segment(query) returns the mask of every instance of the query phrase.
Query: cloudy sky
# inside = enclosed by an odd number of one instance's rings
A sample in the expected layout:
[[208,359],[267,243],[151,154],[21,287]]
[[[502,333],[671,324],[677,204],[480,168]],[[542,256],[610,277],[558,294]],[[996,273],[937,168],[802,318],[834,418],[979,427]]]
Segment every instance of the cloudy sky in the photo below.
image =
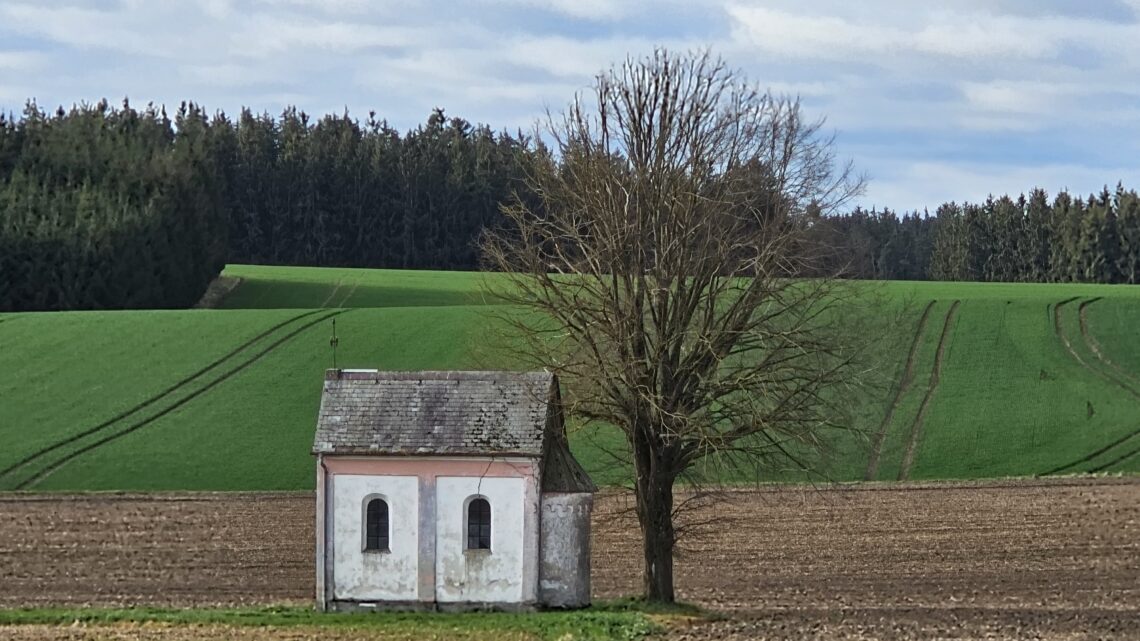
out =
[[45,2],[0,0],[0,110],[18,112],[29,97],[50,108],[103,98],[174,105],[186,98],[232,113],[242,106],[273,113],[290,103],[312,113],[347,110],[363,118],[372,109],[402,130],[422,122],[433,107],[497,128],[530,128],[545,109],[560,110],[598,71],[629,55],[642,56],[659,44],[677,50],[709,47],[762,86],[801,97],[810,115],[825,116],[840,153],[871,179],[862,204],[906,210],[1040,187],[1086,193],[1119,181],[1140,188],[1140,0],[949,0],[937,3],[896,0],[641,1],[637,0],[473,0],[455,3],[402,0],[56,0]]

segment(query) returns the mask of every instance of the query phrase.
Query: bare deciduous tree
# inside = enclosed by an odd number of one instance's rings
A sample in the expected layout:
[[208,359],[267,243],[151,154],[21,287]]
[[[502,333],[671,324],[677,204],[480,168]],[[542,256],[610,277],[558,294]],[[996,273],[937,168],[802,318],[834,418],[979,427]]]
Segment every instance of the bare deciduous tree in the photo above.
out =
[[563,115],[547,120],[554,150],[528,177],[535,199],[504,206],[508,227],[485,237],[484,250],[488,266],[507,274],[494,293],[517,305],[510,317],[523,357],[560,375],[568,384],[567,405],[571,414],[615,425],[624,432],[635,476],[636,511],[644,539],[645,597],[654,601],[674,601],[673,556],[676,539],[674,483],[699,463],[754,466],[778,456],[794,460],[824,444],[827,430],[844,424],[836,419],[843,400],[834,390],[851,382],[857,352],[845,337],[841,313],[849,295],[845,283],[818,272],[818,254],[804,232],[814,218],[846,201],[862,187],[862,180],[834,162],[831,140],[820,135],[820,122],[805,122],[798,101],[761,92],[706,53],[676,55],[661,50],[644,60],[631,60],[599,76],[588,99],[581,94]]

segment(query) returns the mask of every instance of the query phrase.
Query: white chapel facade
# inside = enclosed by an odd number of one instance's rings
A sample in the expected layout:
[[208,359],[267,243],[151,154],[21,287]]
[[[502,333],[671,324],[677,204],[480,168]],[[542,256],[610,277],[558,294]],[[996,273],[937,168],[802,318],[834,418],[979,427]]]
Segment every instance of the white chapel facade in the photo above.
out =
[[565,436],[557,378],[548,373],[478,372],[380,372],[373,370],[329,370],[326,374],[313,451],[317,458],[317,601],[322,610],[583,607],[589,604],[589,522],[594,486],[570,452]]

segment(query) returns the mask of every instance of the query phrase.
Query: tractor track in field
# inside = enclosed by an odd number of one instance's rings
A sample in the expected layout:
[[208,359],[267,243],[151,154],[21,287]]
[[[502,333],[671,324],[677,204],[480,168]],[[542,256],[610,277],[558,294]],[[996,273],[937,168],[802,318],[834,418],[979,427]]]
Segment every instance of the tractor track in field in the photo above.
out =
[[[1048,476],[1070,470],[1075,467],[1084,463],[1090,462],[1097,457],[1100,456],[1140,435],[1140,429],[1117,439],[1110,443],[1074,461],[1054,468],[1050,470],[1037,475],[1038,476]],[[1114,460],[1110,463],[1088,471],[1089,472],[1099,472],[1119,462],[1126,460],[1136,453],[1136,451],[1132,452]]]
[[[1140,399],[1140,392],[1113,375],[1099,369],[1084,359],[1076,350],[1065,333],[1061,313],[1061,308],[1075,301],[1080,297],[1071,297],[1058,302],[1053,307],[1053,318],[1054,332],[1070,357],[1086,370],[1106,381],[1110,382],[1135,398]],[[1083,464],[1091,462],[1098,457],[1140,436],[1140,427],[1131,432],[1088,454],[1068,463],[1041,473],[1037,476],[1047,476],[1069,471]],[[1087,307],[1101,298],[1096,297],[1082,302],[1078,307],[1078,316],[1080,323],[1080,332],[1086,345],[1101,364],[1116,367],[1103,357],[1103,351],[1090,333],[1087,317]],[[1085,472],[1101,472],[1140,453],[1140,447],[1108,462],[1090,469]]]
[[360,280],[354,282],[351,288],[348,292],[340,302],[338,306],[340,308],[344,308],[349,299],[354,295],[360,284]]
[[877,474],[884,442],[895,412],[903,397],[909,389],[914,379],[916,358],[931,310],[937,301],[932,299],[926,306],[917,324],[905,364],[903,373],[896,391],[879,428],[875,435],[866,470],[863,479],[871,482]]
[[[199,389],[166,407],[154,415],[133,424],[117,432],[112,433],[65,455],[15,486],[15,490],[25,490],[49,476],[69,462],[99,447],[136,431],[167,415],[242,371],[266,355],[304,331],[324,321],[345,313],[350,310],[337,310],[320,316],[307,322],[286,334],[232,369],[225,372]],[[287,322],[311,315],[319,310],[294,317]]]
[[1088,309],[1092,304],[1102,299],[1100,296],[1083,301],[1078,308],[1078,312],[1080,332],[1085,343],[1091,353],[1119,379],[1118,384],[1129,389],[1134,395],[1140,397],[1140,393],[1137,392],[1137,387],[1140,383],[1136,376],[1108,358],[1103,348],[1092,334],[1089,328]]
[[[1140,393],[1137,386],[1140,382],[1135,375],[1117,364],[1106,356],[1102,347],[1092,334],[1088,317],[1087,309],[1094,303],[1102,299],[1102,297],[1095,297],[1082,302],[1079,306],[1078,312],[1080,331],[1086,345],[1096,358],[1115,375],[1117,384],[1139,399]],[[1140,446],[1114,459],[1110,462],[1088,470],[1093,473],[1103,471],[1117,464],[1125,461],[1140,453]],[[1140,428],[1127,436],[1125,440],[1140,436]]]
[[[1087,371],[1100,378],[1119,387],[1128,394],[1140,400],[1140,392],[1120,381],[1117,377],[1094,366],[1082,356],[1074,347],[1072,342],[1066,334],[1061,315],[1061,311],[1064,306],[1076,301],[1079,297],[1073,297],[1057,302],[1053,308],[1053,317],[1054,333],[1070,357]],[[1088,323],[1082,322],[1081,334],[1087,338],[1086,332]],[[1096,351],[1089,346],[1092,353],[1096,355]],[[1079,312],[1087,304],[1082,304]]]
[[341,288],[343,282],[343,278],[337,280],[334,287],[331,291],[326,298],[319,306],[321,309],[327,308],[329,304],[339,291]]
[[948,346],[950,331],[957,314],[960,304],[960,300],[955,300],[947,311],[935,354],[927,389],[911,427],[907,445],[899,470],[898,480],[902,481],[908,479],[922,434],[925,418],[938,387],[945,356],[945,352]]
[[1061,311],[1064,306],[1076,301],[1080,297],[1072,297],[1058,302],[1053,307],[1053,317],[1054,333],[1070,357],[1074,360],[1083,368],[1098,377],[1119,387],[1135,398],[1140,399],[1140,392],[1121,382],[1114,376],[1092,365],[1076,350],[1064,330],[1064,324],[1061,317]]
[[83,438],[97,433],[124,419],[129,417],[160,401],[209,372],[218,367],[255,343],[293,322],[320,312],[322,310],[314,310],[291,317],[272,326],[234,348],[229,352],[186,377],[179,380],[169,387],[148,399],[94,426],[62,439],[42,448],[0,471],[0,479],[50,453]]
[[[1106,463],[1088,470],[1089,473],[1096,473],[1103,472],[1116,465],[1124,462],[1139,454],[1140,454],[1140,447],[1138,447]],[[1139,432],[1131,434],[1135,437]]]

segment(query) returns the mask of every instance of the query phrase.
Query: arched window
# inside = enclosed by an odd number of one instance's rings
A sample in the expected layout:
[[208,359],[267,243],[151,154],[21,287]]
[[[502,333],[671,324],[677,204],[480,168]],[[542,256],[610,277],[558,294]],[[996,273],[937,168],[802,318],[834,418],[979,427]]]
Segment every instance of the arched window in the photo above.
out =
[[490,549],[491,545],[491,509],[487,500],[482,498],[476,498],[470,501],[467,511],[467,549],[471,550]]
[[389,547],[389,511],[388,504],[383,499],[375,498],[367,502],[366,515],[366,523],[365,550],[387,551]]

